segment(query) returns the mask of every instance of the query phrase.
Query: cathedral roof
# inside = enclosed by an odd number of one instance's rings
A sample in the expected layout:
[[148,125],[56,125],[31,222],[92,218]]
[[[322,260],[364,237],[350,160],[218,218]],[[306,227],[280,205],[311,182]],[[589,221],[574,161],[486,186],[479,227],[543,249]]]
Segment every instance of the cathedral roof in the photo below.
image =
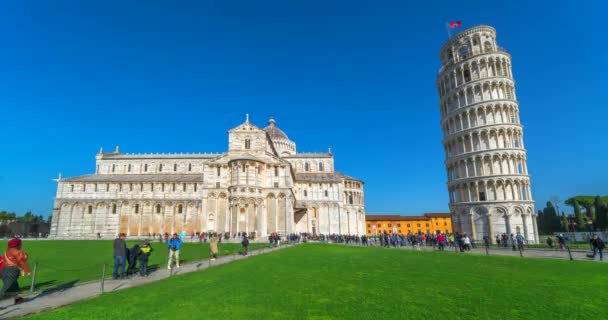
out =
[[173,154],[169,153],[163,154],[125,154],[107,153],[103,153],[103,159],[166,159],[211,159],[223,155],[220,153],[217,154],[209,153],[204,154],[200,153],[187,153]]
[[305,181],[306,182],[341,182],[345,179],[350,180],[363,181],[351,177],[346,175],[339,172],[332,173],[295,173],[295,180],[301,182]]
[[246,154],[236,156],[230,160],[229,161],[247,160],[251,161],[264,162],[264,161],[248,153],[244,153]]
[[279,139],[290,140],[287,136],[282,130],[277,127],[274,118],[270,118],[269,123],[268,121],[268,126],[262,130],[266,131],[272,140]]
[[334,156],[330,153],[296,153],[296,154],[288,156],[283,156],[283,158],[297,159],[298,158],[330,158]]
[[301,181],[310,182],[342,182],[342,178],[336,173],[296,173],[295,176],[295,180],[298,181],[303,182]]
[[60,181],[71,182],[203,182],[203,174],[91,174],[89,175],[85,175],[63,179]]

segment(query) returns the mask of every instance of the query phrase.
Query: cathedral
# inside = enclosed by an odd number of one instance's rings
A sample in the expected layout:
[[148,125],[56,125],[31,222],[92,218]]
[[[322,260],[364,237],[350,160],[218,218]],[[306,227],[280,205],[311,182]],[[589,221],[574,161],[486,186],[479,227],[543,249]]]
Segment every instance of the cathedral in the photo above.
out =
[[228,151],[220,154],[135,154],[121,153],[118,147],[112,152],[99,152],[96,156],[96,173],[68,178],[59,178],[54,205],[50,236],[59,239],[113,238],[121,232],[132,238],[144,238],[166,233],[214,232],[235,234],[246,233],[252,238],[263,239],[272,233],[285,234],[296,233],[365,235],[365,218],[363,182],[334,170],[334,157],[330,150],[326,153],[297,153],[296,145],[276,124],[272,117],[263,129],[251,123],[248,115],[246,121],[228,132]]

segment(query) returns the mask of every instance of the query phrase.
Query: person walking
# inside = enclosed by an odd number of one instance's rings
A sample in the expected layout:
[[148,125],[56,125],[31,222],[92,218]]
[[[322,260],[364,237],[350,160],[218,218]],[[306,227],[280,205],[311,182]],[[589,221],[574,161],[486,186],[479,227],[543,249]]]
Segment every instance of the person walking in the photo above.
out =
[[139,268],[139,272],[140,276],[148,276],[148,263],[150,255],[153,250],[149,241],[146,238],[141,244],[139,248],[140,252],[138,256],[140,265]]
[[114,240],[113,247],[114,264],[112,276],[113,279],[119,279],[124,277],[125,267],[127,256],[127,248],[125,240],[126,234],[121,232],[118,237]]
[[440,251],[444,251],[445,243],[445,236],[442,234],[438,234],[436,240],[437,238],[438,246],[438,247]]
[[599,251],[600,262],[601,261],[603,260],[603,251],[605,248],[605,242],[601,239],[600,239],[598,235],[594,235],[593,239],[590,242],[592,246],[593,250],[593,260]]
[[462,238],[463,247],[463,251],[470,251],[471,249],[471,241],[469,237],[465,234],[464,234]]
[[524,243],[525,239],[523,235],[519,232],[517,232],[517,234],[515,238],[517,243],[517,246],[518,250],[523,251],[524,249]]
[[20,289],[18,282],[19,275],[30,275],[31,273],[27,262],[28,256],[26,252],[21,250],[22,241],[17,238],[13,238],[8,243],[8,248],[4,256],[3,268],[0,271],[0,276],[3,282],[3,286],[0,290],[0,299],[5,299],[3,298],[14,296],[14,303],[17,304],[24,302],[24,299],[18,296]]
[[218,250],[218,238],[216,234],[214,233],[209,240],[210,244],[210,252],[211,260],[215,260],[217,258]]
[[172,263],[174,259],[175,261],[176,266],[179,270],[180,265],[179,264],[179,256],[181,247],[183,243],[182,239],[180,237],[179,238],[177,233],[174,233],[171,239],[169,239],[167,243],[168,245],[169,252],[168,265],[167,269],[171,270]]
[[550,249],[553,249],[553,239],[550,237],[548,237],[546,241],[547,244]]
[[243,234],[243,238],[241,242],[242,246],[242,247],[243,253],[242,251],[243,256],[246,256],[248,253],[249,240],[246,234],[244,232]]

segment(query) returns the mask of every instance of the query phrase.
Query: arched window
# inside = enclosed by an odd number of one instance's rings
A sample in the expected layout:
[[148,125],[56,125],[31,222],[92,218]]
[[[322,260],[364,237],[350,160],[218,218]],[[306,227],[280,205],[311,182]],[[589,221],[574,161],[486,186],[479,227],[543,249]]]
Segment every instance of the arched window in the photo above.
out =
[[304,190],[304,197],[307,197],[307,190]]
[[491,52],[492,50],[492,44],[488,41],[484,43],[484,51],[487,52]]
[[185,193],[186,189],[186,183],[184,183],[183,186],[183,190]]
[[188,171],[192,171],[192,166],[190,163],[188,166]]
[[354,202],[353,196],[351,193],[349,196],[349,204],[351,204],[351,206]]
[[221,168],[219,165],[217,168],[217,176],[220,176],[221,172]]
[[135,207],[134,211],[137,215],[139,212],[139,204],[136,204]]
[[177,171],[177,164],[174,164],[174,172]]
[[174,182],[172,185],[172,191],[175,192],[176,190],[176,185]]
[[459,49],[459,55],[461,59],[464,59],[468,57],[469,55],[469,50],[467,46],[464,46]]
[[274,174],[275,176],[279,176],[279,170],[277,166],[275,166],[274,169]]
[[116,204],[113,204],[112,207],[112,213],[115,214],[116,214],[117,208]]
[[325,190],[325,197],[328,197],[328,190]]
[[144,167],[144,172],[147,172],[148,170],[148,164],[145,164]]
[[156,213],[159,214],[161,213],[161,206],[162,205],[158,204],[156,206]]
[[178,213],[180,213],[180,215],[183,211],[183,208],[181,204],[179,205],[178,206]]
[[88,207],[88,214],[92,214],[93,207],[90,205]]
[[308,171],[306,172],[310,171],[310,165],[307,161],[305,164],[305,171]]
[[131,164],[128,164],[128,168],[127,171],[130,172],[131,172]]
[[319,171],[324,171],[324,166],[322,162],[320,162],[319,165]]
[[159,172],[162,172],[163,168],[163,164],[159,164]]
[[199,185],[195,183],[194,186],[194,192],[197,192],[197,185]]
[[111,171],[114,172],[115,172],[115,164],[112,164],[112,168]]
[[250,149],[251,144],[250,139],[246,139],[245,142],[245,149]]

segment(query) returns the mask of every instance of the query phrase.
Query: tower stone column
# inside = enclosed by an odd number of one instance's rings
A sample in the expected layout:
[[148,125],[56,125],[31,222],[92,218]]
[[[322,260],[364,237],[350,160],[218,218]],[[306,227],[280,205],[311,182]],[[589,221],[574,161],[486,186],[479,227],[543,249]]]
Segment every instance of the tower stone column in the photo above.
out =
[[[522,230],[534,230],[523,235],[531,242],[538,242],[538,233],[534,225],[534,219],[524,219],[525,215],[534,216],[534,205],[530,190],[530,178],[527,171],[526,156],[523,141],[523,129],[519,117],[519,103],[516,99],[514,83],[511,70],[511,55],[497,45],[495,29],[489,26],[476,26],[458,33],[443,46],[440,53],[441,66],[436,83],[440,99],[441,122],[448,180],[450,207],[453,218],[471,214],[471,223],[458,223],[455,231],[470,234],[476,240],[481,241],[485,235],[493,239],[495,235],[512,231],[520,225]],[[506,215],[518,218],[509,220],[511,228],[498,217]],[[480,212],[487,212],[487,216],[480,216]]]

